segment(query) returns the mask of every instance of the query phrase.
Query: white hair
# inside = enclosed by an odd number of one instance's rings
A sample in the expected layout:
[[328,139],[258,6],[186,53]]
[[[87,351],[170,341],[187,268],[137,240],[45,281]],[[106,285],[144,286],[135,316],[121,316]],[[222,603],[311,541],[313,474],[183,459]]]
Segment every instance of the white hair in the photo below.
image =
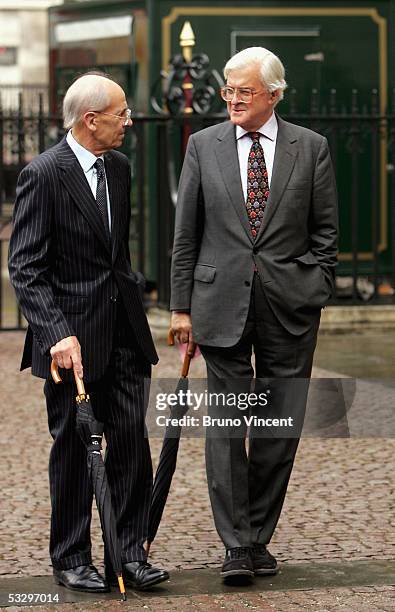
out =
[[226,80],[230,72],[242,69],[255,63],[260,69],[260,77],[262,82],[270,92],[279,91],[279,95],[276,103],[283,99],[284,91],[287,86],[285,79],[285,69],[280,59],[273,53],[267,49],[262,47],[250,47],[239,52],[229,59],[224,68],[224,75]]
[[63,102],[63,117],[65,129],[70,129],[80,121],[84,113],[90,110],[102,111],[111,104],[111,98],[109,90],[108,83],[114,82],[105,76],[94,74],[87,74],[80,77],[70,86],[65,95]]

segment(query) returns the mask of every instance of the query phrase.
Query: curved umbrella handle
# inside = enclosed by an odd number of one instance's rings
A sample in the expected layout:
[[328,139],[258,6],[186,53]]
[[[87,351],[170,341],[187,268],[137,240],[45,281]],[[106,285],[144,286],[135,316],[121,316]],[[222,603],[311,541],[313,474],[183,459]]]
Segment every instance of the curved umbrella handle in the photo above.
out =
[[[55,383],[55,384],[59,384],[63,381],[59,373],[58,366],[53,359],[50,368],[51,375]],[[77,374],[75,370],[73,369],[75,381],[77,387],[78,395],[86,395],[84,384]]]
[[186,352],[184,358],[183,364],[181,372],[181,377],[183,378],[187,378],[188,376],[191,360],[193,358],[196,347],[196,344],[194,344],[193,353],[194,354],[190,355]]
[[173,346],[175,342],[175,338],[174,333],[171,327],[168,332],[167,343],[169,346]]
[[[183,364],[182,368],[181,375],[182,378],[186,378],[188,376],[190,365],[191,360],[194,356],[197,344],[196,343],[192,343],[192,354],[188,354],[188,352],[185,353]],[[173,346],[175,341],[174,340],[174,333],[172,329],[170,327],[168,334],[168,336],[167,341],[169,346]]]

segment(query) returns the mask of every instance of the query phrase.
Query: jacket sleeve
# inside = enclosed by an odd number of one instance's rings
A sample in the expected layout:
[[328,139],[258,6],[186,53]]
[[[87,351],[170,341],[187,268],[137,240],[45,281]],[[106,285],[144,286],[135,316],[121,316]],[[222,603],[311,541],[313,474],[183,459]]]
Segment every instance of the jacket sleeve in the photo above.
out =
[[40,169],[28,165],[21,173],[18,180],[13,218],[13,226],[9,251],[9,268],[10,278],[23,313],[29,324],[42,354],[47,354],[50,348],[63,338],[75,335],[59,307],[56,305],[51,280],[51,239],[52,211],[49,180]]
[[335,268],[337,264],[338,242],[338,211],[336,183],[329,150],[327,139],[323,137],[318,153],[315,166],[310,225],[310,248],[320,265],[332,292],[335,278]]
[[191,306],[191,298],[194,280],[194,270],[199,253],[203,226],[203,198],[201,186],[200,168],[198,156],[193,135],[189,139],[180,179],[176,208],[175,229],[171,270],[171,294],[170,309],[179,311],[188,312]]

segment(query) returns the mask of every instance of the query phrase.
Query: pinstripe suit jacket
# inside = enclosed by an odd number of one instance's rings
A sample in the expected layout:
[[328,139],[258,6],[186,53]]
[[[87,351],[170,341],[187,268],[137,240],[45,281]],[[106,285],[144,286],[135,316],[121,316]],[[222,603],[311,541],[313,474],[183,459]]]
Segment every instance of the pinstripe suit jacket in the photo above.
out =
[[128,241],[130,217],[130,170],[127,158],[119,152],[112,150],[104,155],[111,204],[112,230],[111,245],[106,237],[104,226],[95,200],[78,161],[65,139],[37,157],[22,170],[18,181],[9,256],[10,277],[24,315],[29,323],[21,369],[31,366],[33,374],[44,378],[48,376],[50,360],[49,349],[63,338],[76,335],[81,345],[85,380],[89,382],[102,376],[109,361],[117,310],[117,299],[122,298],[135,336],[144,355],[150,363],[156,363],[158,359],[144,311],[138,285],[138,277],[131,269]]

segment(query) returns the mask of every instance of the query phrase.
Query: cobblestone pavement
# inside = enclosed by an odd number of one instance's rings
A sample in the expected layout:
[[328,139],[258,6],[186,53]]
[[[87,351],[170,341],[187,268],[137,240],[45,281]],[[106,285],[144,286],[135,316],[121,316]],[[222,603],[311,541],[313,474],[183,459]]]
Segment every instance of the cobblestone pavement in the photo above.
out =
[[[92,603],[66,604],[47,606],[31,606],[24,608],[35,612],[93,612],[107,610],[111,612],[115,611],[125,612],[131,610],[135,612],[183,612],[200,610],[202,612],[241,612],[245,610],[256,610],[260,612],[299,612],[303,610],[315,612],[393,612],[395,608],[395,587],[387,586],[375,587],[366,587],[322,589],[318,589],[303,591],[286,591],[266,593],[240,593],[217,595],[198,595],[161,598],[159,603],[157,598],[146,597],[124,602],[113,600],[106,602],[101,601]],[[21,608],[10,606],[6,612],[19,612]]]
[[[348,561],[368,559],[393,560],[395,556],[394,530],[395,526],[393,460],[395,453],[395,440],[386,438],[349,439],[341,438],[306,438],[301,441],[282,516],[271,545],[271,550],[281,562],[296,564],[305,562]],[[47,462],[51,442],[47,427],[45,406],[42,393],[43,381],[31,377],[30,372],[19,373],[18,368],[24,335],[15,331],[0,334],[0,353],[2,412],[0,435],[1,493],[0,506],[2,518],[0,529],[0,578],[47,575],[51,573],[48,557],[49,500],[47,474]],[[206,486],[204,464],[204,443],[202,439],[183,438],[181,442],[178,466],[160,530],[152,549],[152,561],[173,570],[218,567],[222,560],[223,550],[212,521]],[[330,589],[324,590],[266,593],[180,597],[168,602],[162,598],[159,607],[148,599],[121,609],[162,610],[186,610],[198,608],[202,610],[241,610],[245,608],[283,611],[300,610],[395,610],[389,603],[395,594],[390,587],[361,587],[353,589]],[[176,349],[159,344],[161,363],[153,370],[156,377],[177,377],[180,364]],[[94,511],[93,527],[93,555],[97,565],[101,566],[102,544],[98,517]],[[58,607],[62,610],[118,609],[117,601],[82,608],[70,603]],[[193,376],[205,376],[201,357],[193,363]],[[151,443],[154,464],[160,451],[160,440],[153,439]],[[316,369],[315,375],[326,375]]]

